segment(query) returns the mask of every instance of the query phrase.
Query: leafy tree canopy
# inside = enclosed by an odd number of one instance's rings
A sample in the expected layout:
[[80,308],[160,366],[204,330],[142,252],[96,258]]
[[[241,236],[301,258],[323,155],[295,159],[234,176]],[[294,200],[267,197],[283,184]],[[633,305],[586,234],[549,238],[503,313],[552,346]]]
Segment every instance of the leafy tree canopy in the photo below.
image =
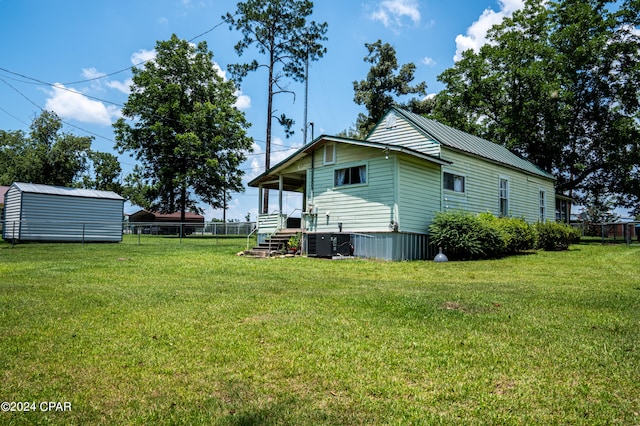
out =
[[8,131],[0,130],[0,184],[7,185],[17,181],[58,186],[79,186],[87,188],[118,191],[120,187],[118,181],[121,169],[118,160],[113,154],[91,150],[92,137],[79,136],[62,132],[62,121],[54,112],[44,111],[32,121],[28,135],[21,131]]
[[582,201],[594,194],[601,196],[614,196],[618,205],[637,209],[640,195],[639,105],[640,75],[640,40],[637,29],[640,22],[640,2],[633,0],[559,0],[553,1],[527,0],[525,7],[488,32],[489,43],[481,48],[479,52],[467,51],[459,62],[438,77],[446,87],[437,97],[433,117],[450,125],[502,144],[557,176],[557,189]]
[[[388,109],[397,103],[397,98],[406,95],[419,95],[426,96],[426,83],[422,82],[412,87],[416,66],[412,63],[405,64],[400,67],[397,61],[395,49],[389,44],[379,40],[374,43],[365,43],[368,53],[364,60],[372,65],[365,80],[353,82],[354,90],[354,101],[359,105],[364,105],[367,110],[368,114],[359,114],[357,119],[355,132],[346,133],[364,139]],[[404,106],[417,113],[430,111],[429,100],[423,99],[413,99]]]
[[221,207],[225,192],[240,192],[244,190],[241,180],[243,173],[238,167],[246,158],[245,154],[252,150],[252,139],[245,134],[249,125],[243,113],[235,107],[237,89],[233,82],[223,80],[204,41],[195,46],[173,35],[170,40],[156,42],[156,58],[144,64],[144,68],[134,68],[132,91],[123,109],[123,117],[114,124],[116,136],[116,148],[121,152],[130,151],[141,164],[127,180],[131,196],[142,206],[163,212],[181,211],[183,215],[187,210],[198,211],[198,200],[217,208]]

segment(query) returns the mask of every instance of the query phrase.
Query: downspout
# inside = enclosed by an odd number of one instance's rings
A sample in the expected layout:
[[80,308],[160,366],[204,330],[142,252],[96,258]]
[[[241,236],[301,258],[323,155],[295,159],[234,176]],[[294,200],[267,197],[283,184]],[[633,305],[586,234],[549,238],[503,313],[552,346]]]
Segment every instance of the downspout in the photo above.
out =
[[[311,180],[309,192],[310,196],[310,205],[315,209],[314,190],[314,186],[315,164],[315,148],[311,154],[311,177],[310,175]],[[317,231],[316,227],[315,229],[314,217],[313,215],[309,215],[310,221],[309,228]]]

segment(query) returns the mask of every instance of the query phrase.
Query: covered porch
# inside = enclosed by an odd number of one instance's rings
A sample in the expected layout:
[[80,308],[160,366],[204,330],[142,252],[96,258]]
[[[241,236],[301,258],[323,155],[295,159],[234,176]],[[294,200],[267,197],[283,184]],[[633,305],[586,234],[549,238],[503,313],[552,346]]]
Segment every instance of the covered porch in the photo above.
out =
[[[249,185],[258,187],[258,211],[268,213],[259,213],[256,222],[256,231],[259,244],[283,230],[305,233],[305,218],[307,211],[305,191],[307,186],[307,169],[299,170],[272,170],[271,173],[265,174],[252,181]],[[286,205],[285,200],[287,193],[301,194],[301,200],[296,200],[296,206]],[[265,209],[264,193],[269,190],[269,199],[271,208]],[[275,209],[272,207],[276,204]]]

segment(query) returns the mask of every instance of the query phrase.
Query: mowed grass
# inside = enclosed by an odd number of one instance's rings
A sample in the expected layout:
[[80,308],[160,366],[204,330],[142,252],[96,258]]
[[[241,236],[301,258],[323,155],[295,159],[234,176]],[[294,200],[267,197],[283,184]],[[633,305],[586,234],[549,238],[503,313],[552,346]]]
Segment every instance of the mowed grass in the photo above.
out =
[[72,403],[72,411],[0,412],[0,424],[88,424],[341,425],[398,424],[640,424],[640,247],[576,244],[567,252],[533,254],[492,261],[435,263],[299,258],[256,259],[234,256],[245,245],[245,239],[157,239],[153,243],[97,244],[0,244],[0,401],[55,401]]

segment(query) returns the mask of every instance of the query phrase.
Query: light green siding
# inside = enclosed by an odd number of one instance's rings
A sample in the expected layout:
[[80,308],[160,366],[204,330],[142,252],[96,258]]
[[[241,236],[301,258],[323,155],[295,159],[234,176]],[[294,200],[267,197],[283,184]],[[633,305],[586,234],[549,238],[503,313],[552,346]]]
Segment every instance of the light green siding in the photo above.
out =
[[434,216],[441,209],[441,177],[440,166],[433,164],[411,160],[407,158],[399,158],[398,212],[399,232],[426,233],[428,227]]
[[473,213],[490,212],[495,215],[499,215],[499,182],[501,178],[506,178],[509,183],[509,215],[515,217],[523,217],[528,222],[537,222],[539,218],[539,194],[541,190],[545,191],[546,219],[553,220],[555,207],[554,196],[554,184],[552,180],[523,173],[467,154],[463,154],[443,147],[442,157],[453,162],[450,166],[445,167],[444,171],[465,175],[465,193],[461,194],[443,189],[443,211],[458,210],[468,211]]
[[440,152],[440,144],[432,139],[426,138],[424,134],[416,129],[410,122],[402,117],[397,117],[394,127],[389,128],[384,125],[384,121],[378,126],[374,130],[367,138],[368,141],[397,145],[412,149],[430,155],[438,156]]
[[[343,232],[388,231],[390,223],[395,220],[394,213],[396,178],[395,161],[393,157],[386,158],[382,150],[337,143],[336,165],[322,166],[321,149],[315,154],[315,169],[307,171],[307,196],[309,196],[311,181],[313,179],[313,199],[307,199],[307,205],[313,206],[317,215],[311,217],[306,226],[311,232],[338,232],[338,223],[343,223]],[[367,182],[363,184],[349,185],[338,187],[334,186],[334,170],[343,168],[361,166],[367,166]],[[314,176],[311,180],[311,172]]]
[[285,168],[280,172],[283,174],[293,173],[297,172],[304,171],[310,168],[311,166],[311,157],[307,157],[299,160]]

